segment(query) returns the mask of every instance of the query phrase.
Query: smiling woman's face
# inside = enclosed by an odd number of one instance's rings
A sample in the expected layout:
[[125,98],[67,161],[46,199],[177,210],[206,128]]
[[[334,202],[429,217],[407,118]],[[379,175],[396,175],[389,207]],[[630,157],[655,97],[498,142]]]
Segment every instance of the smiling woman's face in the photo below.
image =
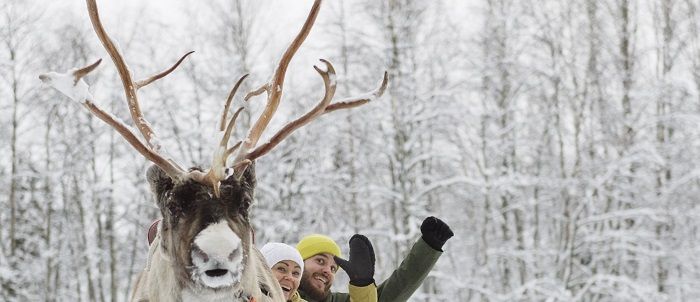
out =
[[298,289],[301,277],[301,268],[296,262],[289,260],[284,260],[275,264],[271,269],[275,278],[277,279],[283,291],[286,300],[289,301],[294,292]]

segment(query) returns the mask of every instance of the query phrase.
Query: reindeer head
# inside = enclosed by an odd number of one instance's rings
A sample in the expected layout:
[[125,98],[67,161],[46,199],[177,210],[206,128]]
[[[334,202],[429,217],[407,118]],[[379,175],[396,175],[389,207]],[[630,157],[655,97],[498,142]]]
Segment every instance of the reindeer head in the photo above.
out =
[[[238,88],[246,76],[240,77],[228,95],[218,128],[222,135],[208,169],[194,169],[186,171],[172,159],[164,155],[153,131],[141,112],[138,99],[138,90],[168,75],[192,52],[187,53],[169,69],[140,81],[135,81],[123,57],[104,29],[99,16],[95,0],[86,0],[89,14],[94,30],[116,67],[121,79],[132,120],[142,136],[142,140],[117,118],[102,109],[93,101],[83,77],[95,69],[100,61],[81,69],[75,69],[63,74],[53,72],[41,75],[40,79],[81,104],[93,114],[112,127],[143,156],[155,164],[147,171],[147,176],[163,217],[161,228],[161,247],[172,261],[173,266],[181,286],[215,289],[226,287],[236,287],[245,277],[247,266],[261,261],[259,255],[253,255],[252,232],[249,214],[255,183],[254,160],[267,153],[294,131],[320,116],[336,110],[356,107],[382,95],[387,85],[387,75],[385,71],[380,87],[360,97],[349,98],[332,103],[336,88],[335,71],[331,63],[323,59],[321,67],[314,66],[324,82],[325,93],[317,105],[305,114],[285,125],[265,143],[257,145],[259,139],[278,107],[283,89],[286,70],[292,58],[309,33],[319,11],[321,0],[316,0],[301,30],[284,53],[270,81],[244,96],[244,101],[264,93],[268,94],[266,106],[244,138],[229,148],[229,140],[241,107],[228,119],[231,103]],[[250,282],[240,286],[258,287],[258,282]],[[229,163],[229,157],[234,154],[235,158]]]
[[183,285],[193,281],[197,287],[214,288],[226,287],[239,283],[252,248],[252,231],[249,219],[249,209],[252,203],[255,184],[254,167],[250,166],[239,179],[234,174],[221,181],[218,198],[212,187],[193,180],[175,182],[160,168],[154,164],[147,172],[147,177],[163,217],[160,227],[160,244],[163,249],[169,252],[175,265],[176,278]]

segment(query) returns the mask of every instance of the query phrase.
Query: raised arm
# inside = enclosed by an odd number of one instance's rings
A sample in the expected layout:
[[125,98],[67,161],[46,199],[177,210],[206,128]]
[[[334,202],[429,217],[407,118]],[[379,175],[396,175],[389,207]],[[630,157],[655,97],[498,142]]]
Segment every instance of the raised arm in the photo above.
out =
[[389,278],[379,285],[378,292],[380,302],[393,302],[406,301],[415,293],[434,266],[438,259],[442,254],[442,247],[446,241],[454,235],[452,231],[446,223],[439,219],[431,216],[425,219],[421,226],[422,237],[417,241],[399,266],[392,274]]

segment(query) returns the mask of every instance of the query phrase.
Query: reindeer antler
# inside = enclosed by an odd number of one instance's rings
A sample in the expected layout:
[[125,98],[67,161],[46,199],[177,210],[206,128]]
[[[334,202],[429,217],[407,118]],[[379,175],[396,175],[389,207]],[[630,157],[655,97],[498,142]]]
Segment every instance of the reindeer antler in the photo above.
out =
[[200,171],[193,171],[193,178],[199,182],[211,185],[214,191],[215,196],[219,197],[219,191],[220,181],[225,179],[227,175],[226,170],[227,168],[226,163],[229,156],[240,146],[241,142],[236,143],[232,148],[228,148],[228,143],[236,122],[238,116],[243,109],[242,107],[237,110],[229,121],[225,129],[227,115],[232,101],[239,87],[248,74],[246,74],[238,80],[230,92],[223,110],[220,125],[220,131],[225,131],[220,141],[219,145],[214,153],[211,166],[206,173],[198,172]]
[[381,96],[386,88],[388,77],[386,71],[380,87],[362,97],[355,97],[331,104],[336,89],[335,70],[329,61],[321,59],[324,64],[324,68],[314,67],[323,79],[325,91],[324,96],[318,104],[304,115],[282,127],[269,141],[255,148],[258,141],[277,109],[282,93],[286,70],[294,55],[309,33],[317,17],[322,0],[315,0],[302,28],[283,55],[270,82],[264,84],[245,95],[245,100],[263,93],[267,92],[267,101],[265,109],[248,133],[234,161],[235,165],[241,168],[236,174],[242,174],[246,167],[245,162],[254,160],[267,153],[293,132],[323,114],[337,110],[353,108],[367,103],[373,99]]
[[322,67],[313,66],[323,79],[325,92],[318,104],[305,114],[282,127],[270,140],[256,148],[257,143],[277,109],[282,95],[286,71],[294,55],[308,35],[316,19],[322,0],[315,1],[300,31],[285,51],[270,81],[250,92],[244,97],[245,101],[266,91],[267,99],[265,108],[248,132],[246,138],[229,148],[228,145],[236,120],[243,108],[238,109],[227,123],[227,115],[236,92],[247,74],[238,80],[229,94],[223,110],[219,128],[223,135],[214,153],[211,166],[208,170],[187,172],[178,165],[175,161],[161,153],[162,148],[157,142],[155,133],[141,111],[137,94],[138,90],[174,71],[191,52],[186,53],[171,67],[157,74],[140,81],[134,81],[131,73],[122,55],[106,32],[101,22],[95,0],[86,0],[90,19],[94,30],[117,69],[121,80],[132,120],[144,139],[145,143],[120,120],[97,106],[88,91],[88,85],[81,79],[98,66],[101,60],[81,69],[76,69],[63,74],[51,73],[41,75],[40,79],[84,106],[93,114],[115,129],[121,135],[140,153],[159,167],[174,180],[192,179],[211,186],[218,198],[220,182],[226,178],[228,169],[227,160],[231,154],[238,151],[232,166],[235,173],[240,176],[251,162],[270,151],[293,132],[320,116],[336,110],[353,108],[365,104],[382,95],[387,85],[388,80],[386,71],[379,87],[363,96],[351,98],[332,103],[336,88],[335,71],[332,64],[326,60],[321,59]]
[[[114,128],[119,133],[140,153],[159,167],[174,180],[181,180],[189,174],[174,161],[161,153],[161,147],[157,142],[155,133],[141,111],[139,104],[137,90],[171,73],[192,51],[184,55],[175,65],[164,71],[141,81],[135,82],[122,55],[106,32],[101,22],[95,0],[86,0],[87,7],[92,25],[103,46],[112,59],[118,71],[124,90],[132,120],[144,139],[145,143],[122,122],[95,104],[87,90],[87,84],[81,79],[97,67],[101,60],[89,66],[63,74],[51,73],[41,75],[40,79],[78,102],[82,103],[90,112]],[[74,78],[72,85],[68,86],[61,80],[69,74]]]

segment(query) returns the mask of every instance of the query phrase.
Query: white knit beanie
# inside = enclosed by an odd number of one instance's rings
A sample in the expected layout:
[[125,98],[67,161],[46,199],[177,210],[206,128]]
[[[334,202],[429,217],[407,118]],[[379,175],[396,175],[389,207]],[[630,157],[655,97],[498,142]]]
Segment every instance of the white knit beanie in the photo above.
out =
[[264,245],[260,250],[268,265],[271,268],[280,261],[289,260],[293,261],[298,264],[301,268],[301,273],[303,273],[304,263],[302,258],[297,249],[293,247],[283,243],[271,242]]

